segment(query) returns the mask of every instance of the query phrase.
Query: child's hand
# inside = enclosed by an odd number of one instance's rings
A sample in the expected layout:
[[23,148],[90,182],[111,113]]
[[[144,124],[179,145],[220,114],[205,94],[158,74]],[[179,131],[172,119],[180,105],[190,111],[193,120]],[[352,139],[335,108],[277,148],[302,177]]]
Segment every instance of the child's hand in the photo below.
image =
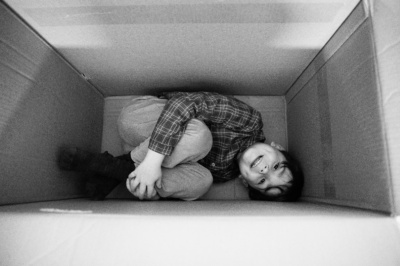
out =
[[[144,200],[157,200],[161,197],[157,194],[157,192],[154,188],[153,192],[154,191],[152,195],[149,197],[146,192],[144,196],[143,199]],[[130,191],[133,196],[136,196],[134,197],[139,198],[139,186],[133,191],[134,192]]]
[[161,180],[162,176],[161,167],[162,162],[165,156],[156,152],[149,150],[145,158],[141,164],[129,175],[126,184],[127,188],[133,195],[137,197],[141,200],[154,197],[155,193],[154,185],[157,185],[157,187],[161,187]]

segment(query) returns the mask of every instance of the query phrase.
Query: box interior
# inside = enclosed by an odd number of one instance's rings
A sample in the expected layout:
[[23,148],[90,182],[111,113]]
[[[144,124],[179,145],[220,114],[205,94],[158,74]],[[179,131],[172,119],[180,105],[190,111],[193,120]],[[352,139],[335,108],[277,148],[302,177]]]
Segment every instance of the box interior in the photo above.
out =
[[[303,196],[304,200],[358,207],[390,213],[393,209],[391,184],[385,139],[384,122],[374,46],[372,21],[365,3],[356,1],[338,6],[329,3],[313,6],[321,11],[320,15],[314,14],[306,3],[298,4],[311,15],[307,21],[301,21],[297,6],[266,2],[258,5],[239,3],[225,6],[226,10],[235,7],[239,17],[229,13],[215,21],[224,6],[207,4],[199,6],[171,3],[163,7],[152,2],[145,8],[137,3],[122,13],[123,2],[116,4],[114,11],[126,16],[136,14],[138,19],[132,22],[127,17],[95,24],[88,12],[110,8],[99,4],[90,9],[81,3],[71,3],[75,7],[63,6],[57,1],[51,5],[26,1],[8,1],[9,6],[2,6],[2,34],[3,72],[6,91],[2,90],[2,157],[3,171],[1,204],[8,204],[78,197],[82,195],[83,184],[78,174],[60,172],[53,163],[59,146],[75,146],[94,151],[107,150],[116,156],[122,153],[115,122],[122,107],[134,95],[155,94],[163,90],[210,90],[232,95],[250,104],[262,113],[268,142],[275,141],[287,148],[300,162],[304,169],[306,180]],[[290,31],[307,29],[315,35],[316,25],[326,28],[323,37],[312,44],[322,46],[320,52],[310,49],[296,57],[277,53],[276,58],[269,56],[274,45],[285,48],[284,42],[266,42],[264,48],[251,35],[259,36],[271,32],[271,25],[276,25],[293,41],[305,42],[298,34],[290,35]],[[74,38],[76,47],[86,45],[87,56],[80,54],[79,49],[68,52],[66,47],[75,47],[64,39],[57,40],[58,31],[64,35],[71,34],[80,29],[88,34],[109,31],[110,27],[116,31],[125,31],[138,41],[125,48],[120,42],[133,43],[121,38],[116,40],[116,45],[106,47],[121,49],[111,61],[109,50],[96,49],[85,39]],[[192,54],[200,59],[192,65],[191,74],[197,73],[195,67],[206,65],[220,80],[210,75],[203,79],[184,74],[180,60],[189,59],[186,53],[199,50],[211,54],[217,51],[211,50],[228,41],[232,41],[228,57],[221,50],[218,58],[203,57],[198,53]],[[179,39],[167,45],[170,51],[160,47],[152,39],[148,40],[149,49],[135,47],[144,42],[145,30],[154,30],[154,36],[164,37],[168,43],[167,35],[160,30],[161,25],[174,38],[178,32],[187,37],[194,47],[179,56],[174,51],[188,45]],[[238,180],[221,186],[216,186],[203,199],[249,199]],[[215,39],[220,32],[213,32],[215,26],[222,31],[232,24],[239,28],[223,35],[227,39],[203,47],[204,43],[194,41],[198,36],[190,36],[188,29],[202,34],[207,29],[207,38]],[[177,75],[175,82],[166,82],[157,75],[167,59],[171,59],[170,79]],[[221,67],[218,62],[232,68],[230,60],[239,60],[241,65],[233,65],[244,70],[230,79],[223,70],[236,71]],[[126,64],[116,59],[122,53],[135,63],[112,70],[115,63]],[[189,20],[203,9],[211,12],[208,18],[196,21]],[[122,75],[124,68],[134,70],[134,74],[117,80],[113,75]],[[280,9],[285,10],[292,15],[280,22]],[[271,69],[277,69],[286,75],[276,80]],[[247,57],[240,61],[235,51],[240,48]],[[173,10],[183,17],[172,24]],[[261,31],[261,34],[244,34],[242,29]],[[240,37],[253,45],[232,42]],[[263,16],[270,15],[272,11],[277,18],[265,21]],[[285,61],[289,60],[296,71],[290,71]],[[245,76],[250,66],[256,76]],[[144,17],[138,15],[137,7],[143,7]],[[255,14],[258,7],[260,16],[256,18],[245,14]],[[228,80],[236,86],[226,86],[222,79]],[[159,48],[159,60],[151,53]],[[163,11],[167,14],[162,23],[159,16]],[[106,68],[110,74],[104,75],[107,81],[100,77]],[[257,60],[247,53],[260,53]],[[92,62],[95,58],[106,59],[107,65],[104,61]],[[72,14],[81,14],[82,18],[73,18]],[[267,59],[276,60],[276,68]],[[128,52],[128,47],[135,55],[134,59]],[[147,75],[154,74],[154,78],[143,78]],[[96,55],[100,51],[105,53],[103,57]],[[327,14],[335,9],[335,16]],[[148,62],[143,66],[139,66],[140,62]],[[34,183],[41,186],[32,188]],[[240,85],[249,81],[245,87]],[[264,74],[258,71],[266,69]]]
[[[225,227],[218,232],[229,250],[244,254],[241,261],[252,261],[252,249],[237,250],[233,236],[245,241],[253,241],[252,233],[267,238],[274,234],[282,246],[287,238],[293,239],[290,247],[300,254],[310,254],[306,247],[297,248],[308,238],[315,249],[333,259],[324,265],[338,265],[340,251],[345,253],[343,265],[360,264],[357,260],[369,253],[362,265],[395,265],[400,263],[400,257],[395,250],[400,247],[398,225],[393,217],[398,215],[400,206],[399,181],[399,120],[398,73],[400,48],[398,39],[400,35],[399,6],[396,1],[344,1],[337,3],[322,0],[304,22],[303,14],[312,10],[304,0],[295,3],[269,1],[249,5],[244,1],[216,5],[214,0],[198,6],[191,2],[187,5],[174,0],[160,6],[156,0],[145,5],[137,0],[133,6],[123,1],[115,1],[114,6],[101,2],[96,5],[82,1],[73,1],[68,4],[10,0],[0,4],[0,71],[1,75],[0,154],[0,219],[11,231],[2,228],[0,234],[5,240],[0,247],[2,260],[8,265],[33,264],[55,260],[61,255],[76,259],[68,265],[86,263],[84,251],[92,263],[99,251],[107,249],[102,243],[93,243],[97,232],[110,232],[103,237],[109,241],[115,241],[113,233],[123,239],[111,249],[113,254],[127,251],[127,237],[137,233],[135,229],[123,229],[126,223],[148,229],[159,225],[158,235],[171,238],[167,231],[176,233],[172,247],[180,246],[182,241],[204,249],[203,244],[195,244],[180,232],[183,220],[188,232],[200,225],[206,230],[196,237],[203,239],[217,235],[216,228]],[[95,152],[107,150],[117,156],[123,151],[116,127],[116,120],[122,107],[134,96],[176,90],[210,90],[234,96],[258,109],[263,115],[267,140],[279,142],[301,162],[306,180],[301,201],[293,204],[252,202],[238,180],[214,186],[200,201],[188,203],[178,202],[135,202],[122,186],[114,190],[105,202],[97,203],[84,199],[84,181],[79,174],[58,170],[56,163],[56,154],[60,146],[77,146]],[[261,233],[256,230],[262,223],[290,228],[281,239],[272,227]],[[323,255],[310,255],[303,265],[322,265]],[[215,261],[238,263],[237,256],[224,257],[215,254]],[[378,239],[391,248],[382,251],[371,244]],[[16,259],[16,247],[22,243],[29,249]],[[177,264],[185,264],[194,253],[185,249],[187,253]],[[285,252],[281,251],[271,257],[271,262],[281,261]],[[33,232],[25,236],[17,231],[23,230],[29,225]],[[63,226],[70,229],[74,237],[63,236]],[[47,244],[34,248],[31,238]],[[263,34],[272,34],[275,29],[274,37],[265,42]],[[304,50],[295,49],[293,40],[299,41]],[[285,257],[282,264],[293,265],[294,260]],[[330,238],[336,239],[326,246],[319,244]],[[141,245],[134,244],[144,255],[148,252]],[[312,36],[318,36],[313,43],[303,43]],[[81,246],[89,243],[95,246],[92,250]],[[205,250],[220,248],[211,243]],[[121,254],[121,261],[127,264],[128,258]],[[139,260],[146,265],[146,255]],[[60,242],[53,236],[62,234]],[[269,248],[276,242],[266,241]],[[194,264],[207,263],[206,258]],[[113,12],[122,16],[107,16]],[[164,258],[173,255],[163,252]],[[140,15],[139,6],[146,15]]]

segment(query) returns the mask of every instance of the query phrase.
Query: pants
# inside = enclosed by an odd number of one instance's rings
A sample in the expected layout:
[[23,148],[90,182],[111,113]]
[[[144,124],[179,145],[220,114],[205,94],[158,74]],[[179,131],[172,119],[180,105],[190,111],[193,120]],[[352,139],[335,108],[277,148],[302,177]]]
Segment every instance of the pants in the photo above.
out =
[[[196,162],[205,157],[211,149],[212,145],[212,136],[210,131],[206,125],[201,121],[197,119],[192,119],[189,122],[181,139],[170,156],[166,156],[162,164],[162,183],[161,188],[155,187],[160,196],[166,198],[177,198],[185,200],[193,200],[197,199],[206,193],[209,189],[212,183],[213,179],[209,170]],[[130,151],[131,157],[136,166],[142,162],[147,154],[149,141],[152,132],[166,102],[166,100],[157,98],[152,96],[135,97],[122,111],[118,120],[118,127],[119,133],[123,141],[123,147],[126,153]]]

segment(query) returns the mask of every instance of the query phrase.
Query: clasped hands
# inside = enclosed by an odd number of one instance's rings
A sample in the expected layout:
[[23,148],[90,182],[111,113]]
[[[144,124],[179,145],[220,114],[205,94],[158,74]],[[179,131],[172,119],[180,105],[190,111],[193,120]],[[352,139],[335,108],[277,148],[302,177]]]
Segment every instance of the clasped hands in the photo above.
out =
[[128,178],[126,181],[126,187],[133,195],[141,200],[145,199],[150,200],[156,199],[159,197],[155,189],[155,185],[156,186],[161,189],[162,176],[161,165],[163,160],[165,156],[149,149],[146,156],[143,161],[133,172],[129,174]]

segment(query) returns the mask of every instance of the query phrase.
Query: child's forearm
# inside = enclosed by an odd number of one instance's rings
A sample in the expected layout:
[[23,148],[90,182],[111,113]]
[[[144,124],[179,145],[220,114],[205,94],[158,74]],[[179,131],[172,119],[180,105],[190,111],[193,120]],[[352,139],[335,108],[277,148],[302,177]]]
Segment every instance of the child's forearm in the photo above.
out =
[[161,168],[162,163],[165,157],[165,155],[161,154],[150,149],[148,149],[148,151],[145,157],[144,161],[145,161],[154,165],[154,167]]

